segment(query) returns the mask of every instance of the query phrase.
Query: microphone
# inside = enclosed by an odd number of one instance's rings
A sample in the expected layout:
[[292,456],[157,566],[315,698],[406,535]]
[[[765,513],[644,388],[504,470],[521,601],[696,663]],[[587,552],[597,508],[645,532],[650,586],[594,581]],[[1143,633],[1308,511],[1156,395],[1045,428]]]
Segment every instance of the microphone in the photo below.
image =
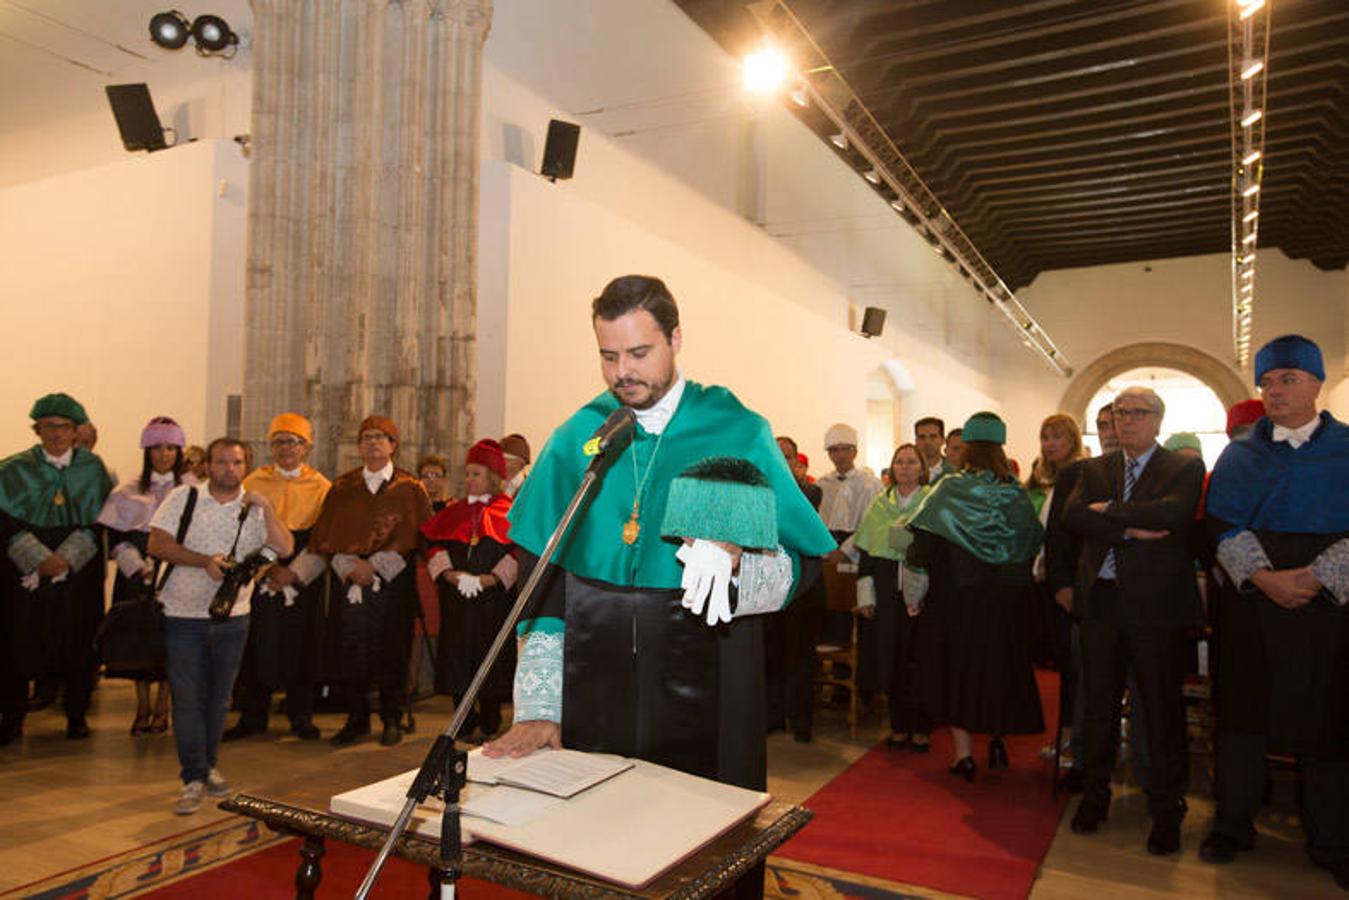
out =
[[635,426],[637,420],[634,412],[626,406],[620,406],[611,413],[583,446],[584,455],[595,457],[601,456],[613,443],[626,436]]

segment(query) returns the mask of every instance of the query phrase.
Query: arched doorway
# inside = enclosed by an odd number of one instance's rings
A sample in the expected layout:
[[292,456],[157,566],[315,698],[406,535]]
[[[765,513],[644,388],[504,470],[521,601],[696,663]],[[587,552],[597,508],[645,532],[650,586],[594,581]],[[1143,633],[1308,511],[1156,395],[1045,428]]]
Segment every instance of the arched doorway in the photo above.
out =
[[1088,418],[1095,414],[1095,408],[1088,409],[1089,403],[1110,380],[1131,370],[1148,369],[1171,369],[1195,378],[1211,389],[1224,409],[1253,396],[1252,388],[1230,367],[1218,359],[1191,347],[1161,342],[1150,342],[1126,346],[1105,354],[1080,371],[1071,381],[1060,402],[1060,408],[1094,430],[1094,422]]
[[1084,442],[1095,455],[1101,451],[1095,421],[1096,412],[1127,386],[1138,385],[1151,388],[1161,397],[1166,407],[1159,440],[1163,442],[1174,433],[1181,431],[1193,433],[1199,438],[1206,467],[1211,468],[1227,443],[1225,407],[1211,388],[1193,375],[1174,369],[1162,367],[1146,367],[1127,370],[1106,382],[1088,404],[1089,417],[1084,421]]

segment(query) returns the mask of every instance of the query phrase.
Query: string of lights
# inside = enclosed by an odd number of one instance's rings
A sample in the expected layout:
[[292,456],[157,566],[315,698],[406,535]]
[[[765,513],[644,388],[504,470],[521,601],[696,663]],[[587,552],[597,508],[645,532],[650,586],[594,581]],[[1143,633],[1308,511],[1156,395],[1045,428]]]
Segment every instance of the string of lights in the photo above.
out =
[[988,302],[1017,333],[1020,341],[1063,377],[1071,377],[1073,370],[1066,357],[970,240],[786,6],[778,0],[767,0],[749,6],[769,40],[764,50],[746,57],[744,71],[746,88],[767,92],[788,81],[784,101],[803,110],[812,109],[821,113],[825,123],[820,133],[894,211],[927,241],[934,252],[952,266]]
[[1261,188],[1264,165],[1270,7],[1267,0],[1230,0],[1228,21],[1229,74],[1232,146],[1232,183],[1231,206],[1233,343],[1237,365],[1244,370],[1249,366],[1255,294],[1255,272],[1259,227]]

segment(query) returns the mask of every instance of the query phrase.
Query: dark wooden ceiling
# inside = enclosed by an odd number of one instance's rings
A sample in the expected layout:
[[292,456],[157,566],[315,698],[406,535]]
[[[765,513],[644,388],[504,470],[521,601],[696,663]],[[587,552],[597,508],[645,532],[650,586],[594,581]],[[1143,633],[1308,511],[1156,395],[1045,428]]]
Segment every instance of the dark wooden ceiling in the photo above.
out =
[[[1013,290],[1032,281],[1042,270],[1230,251],[1231,153],[1226,0],[784,0],[787,7],[986,259]],[[1332,270],[1349,264],[1349,0],[1271,0],[1265,159],[1259,244]],[[733,0],[675,0],[685,12],[735,56],[751,50],[763,36],[744,3]]]

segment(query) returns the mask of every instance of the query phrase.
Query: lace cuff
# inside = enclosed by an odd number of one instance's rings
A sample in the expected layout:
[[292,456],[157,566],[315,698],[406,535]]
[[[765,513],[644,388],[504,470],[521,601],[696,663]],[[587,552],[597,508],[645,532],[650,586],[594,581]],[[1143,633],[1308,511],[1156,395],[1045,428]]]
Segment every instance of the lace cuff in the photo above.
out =
[[69,565],[72,572],[77,572],[84,568],[90,561],[101,554],[101,545],[87,529],[81,529],[69,534],[56,551]]
[[523,636],[519,644],[519,657],[515,674],[513,694],[514,721],[542,721],[561,722],[563,673],[563,632],[534,630]]
[[1321,583],[1327,592],[1331,594],[1338,605],[1343,606],[1349,601],[1349,537],[1339,541],[1323,550],[1312,563],[1311,572]]
[[123,542],[113,549],[113,557],[120,572],[125,579],[132,579],[142,574],[145,566],[145,559],[135,546],[128,542]]
[[875,584],[873,576],[863,576],[858,578],[857,582],[856,599],[856,606],[860,609],[866,607],[876,607],[876,599]]
[[343,580],[347,580],[359,557],[348,554],[337,554],[332,557],[330,565],[339,578]]
[[929,590],[929,576],[924,570],[912,568],[905,564],[902,568],[901,578],[903,599],[906,605],[913,609],[920,609]]
[[14,536],[10,541],[7,548],[7,554],[21,574],[28,575],[36,571],[41,564],[51,555],[52,551],[48,548],[34,535],[30,532],[24,531]]
[[303,585],[308,585],[315,581],[324,571],[327,566],[324,557],[305,548],[287,565]]
[[1247,591],[1251,590],[1250,577],[1261,569],[1273,567],[1256,535],[1247,529],[1232,534],[1219,542],[1216,555],[1219,562],[1239,591]]
[[452,568],[452,564],[450,558],[449,553],[443,550],[440,550],[429,557],[427,561],[427,567],[428,573],[433,581],[439,580],[441,575]]
[[503,589],[510,590],[515,584],[518,578],[518,563],[515,557],[511,555],[506,555],[501,558],[491,571],[498,579]]
[[738,618],[750,615],[781,611],[789,598],[793,582],[793,569],[791,557],[780,548],[772,553],[745,550],[741,555],[737,604],[734,617]]
[[368,561],[385,582],[391,582],[406,568],[407,560],[400,554],[393,551],[386,550],[377,552],[368,557]]

